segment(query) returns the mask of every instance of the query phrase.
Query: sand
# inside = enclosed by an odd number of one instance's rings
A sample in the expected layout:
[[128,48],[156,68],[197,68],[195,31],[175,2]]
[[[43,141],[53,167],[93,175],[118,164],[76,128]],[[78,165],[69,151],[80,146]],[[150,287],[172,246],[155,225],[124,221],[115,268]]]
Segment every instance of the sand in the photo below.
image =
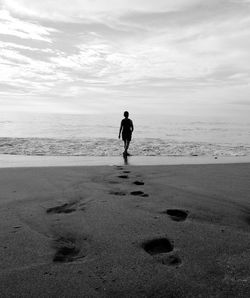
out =
[[116,166],[16,168],[0,169],[0,297],[250,297],[250,163],[240,164],[146,166]]
[[[97,166],[104,165],[108,166],[117,165],[123,165],[126,161],[119,156],[48,156],[44,155],[38,156],[20,155],[4,154],[0,154],[0,168],[21,167],[43,167],[47,166],[52,167],[61,166]],[[250,156],[180,156],[129,156],[127,163],[130,165],[171,165],[194,164],[209,164],[242,163],[250,163]]]

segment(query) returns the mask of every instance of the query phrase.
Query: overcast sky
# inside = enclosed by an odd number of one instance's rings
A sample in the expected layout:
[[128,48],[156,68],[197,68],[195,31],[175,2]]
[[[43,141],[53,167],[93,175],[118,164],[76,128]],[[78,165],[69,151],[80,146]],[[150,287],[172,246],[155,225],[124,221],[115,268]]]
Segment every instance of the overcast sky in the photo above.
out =
[[237,115],[250,113],[250,0],[69,0],[0,0],[0,110],[76,113],[92,113],[115,112],[127,109],[139,113],[200,114]]

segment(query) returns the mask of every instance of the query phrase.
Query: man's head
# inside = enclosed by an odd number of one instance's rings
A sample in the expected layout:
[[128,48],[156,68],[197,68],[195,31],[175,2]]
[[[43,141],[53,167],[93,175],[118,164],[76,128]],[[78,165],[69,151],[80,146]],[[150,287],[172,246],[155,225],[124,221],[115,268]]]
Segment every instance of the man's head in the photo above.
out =
[[129,114],[129,112],[127,111],[124,112],[124,117],[127,118],[128,118]]

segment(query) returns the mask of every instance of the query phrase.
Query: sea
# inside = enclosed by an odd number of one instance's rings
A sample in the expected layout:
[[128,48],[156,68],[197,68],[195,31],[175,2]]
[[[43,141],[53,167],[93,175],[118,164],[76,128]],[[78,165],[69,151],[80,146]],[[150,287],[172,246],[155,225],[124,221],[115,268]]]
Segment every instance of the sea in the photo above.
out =
[[[98,114],[94,115],[84,114],[54,114],[15,112],[0,112],[0,154],[14,155],[49,156],[120,156],[123,151],[123,142],[118,137],[121,115],[106,115]],[[135,156],[250,156],[250,120],[234,120],[230,118],[208,118],[195,116],[155,115],[132,114],[131,118],[135,128],[130,147],[130,153]]]

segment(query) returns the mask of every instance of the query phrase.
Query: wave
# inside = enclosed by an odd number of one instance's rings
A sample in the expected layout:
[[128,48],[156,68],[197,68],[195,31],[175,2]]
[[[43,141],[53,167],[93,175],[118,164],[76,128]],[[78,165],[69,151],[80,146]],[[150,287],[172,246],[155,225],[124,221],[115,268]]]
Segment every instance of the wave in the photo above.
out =
[[[120,155],[123,149],[123,144],[121,140],[106,138],[92,138],[70,139],[40,138],[0,138],[0,154],[25,155],[69,156],[116,156]],[[183,142],[169,139],[151,138],[139,138],[132,140],[130,150],[133,155],[144,156],[227,156],[250,156],[250,146],[246,144],[239,144],[223,143],[223,144],[207,142]]]

